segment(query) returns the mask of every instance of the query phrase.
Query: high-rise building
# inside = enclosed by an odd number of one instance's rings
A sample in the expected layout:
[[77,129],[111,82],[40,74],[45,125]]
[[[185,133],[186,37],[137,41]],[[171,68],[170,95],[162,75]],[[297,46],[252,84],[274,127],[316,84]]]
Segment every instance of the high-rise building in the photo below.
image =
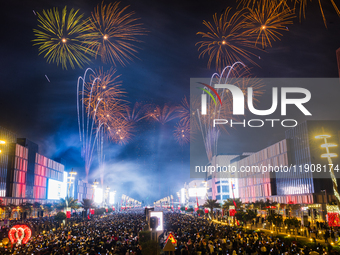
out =
[[6,196],[6,192],[7,184],[6,186],[7,180],[7,176],[8,156],[9,144],[15,142],[17,137],[17,135],[2,127],[0,127],[0,140],[2,140],[6,142],[5,144],[0,146],[0,151],[1,149],[2,153],[0,153],[0,197],[2,197]]
[[[302,204],[325,203],[324,194],[328,194],[328,201],[332,200],[333,187],[331,178],[329,172],[329,167],[327,159],[320,156],[325,153],[325,148],[320,145],[325,142],[315,138],[317,135],[326,134],[330,136],[328,143],[340,144],[340,121],[306,121],[285,132],[285,139],[247,157],[237,161],[238,179],[238,188],[239,196],[243,202],[252,202],[269,199],[281,203],[298,203]],[[340,176],[339,170],[340,164],[339,157],[334,157],[333,162],[336,178]],[[331,147],[331,152],[340,155],[339,147]],[[267,172],[262,171],[266,168]],[[338,185],[340,185],[339,178]]]

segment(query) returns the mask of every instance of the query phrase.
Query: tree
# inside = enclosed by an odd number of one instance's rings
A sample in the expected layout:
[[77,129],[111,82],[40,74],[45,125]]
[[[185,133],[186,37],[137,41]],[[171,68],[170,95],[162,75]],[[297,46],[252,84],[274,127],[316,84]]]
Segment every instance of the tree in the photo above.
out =
[[50,216],[51,213],[54,209],[54,205],[52,203],[48,203],[44,205],[44,210],[47,215]]
[[262,200],[256,200],[254,203],[254,208],[262,210],[264,207],[265,209],[265,202]]
[[[252,220],[256,218],[256,216],[257,216],[255,212],[251,210],[247,210],[243,217],[244,217],[244,220],[246,223],[249,222],[251,223]],[[251,230],[252,228],[252,223],[251,225]]]
[[63,212],[58,212],[54,219],[60,223],[61,222],[66,219],[66,214]]
[[[224,203],[222,207],[224,208],[222,209],[226,209],[229,210],[229,206],[235,206],[236,203],[236,208],[234,209],[239,208],[240,208],[242,204],[241,200],[240,199],[240,198],[233,199],[229,198],[228,199],[224,201]],[[235,200],[235,205],[234,203]]]
[[81,201],[81,206],[86,212],[86,217],[87,215],[88,208],[89,209],[94,207],[94,203],[93,200],[89,199],[83,199],[83,201]]
[[210,210],[210,215],[212,219],[213,217],[213,212],[214,208],[220,208],[220,204],[216,202],[218,201],[217,200],[209,199],[208,198],[203,206],[209,208]]
[[20,204],[21,215],[26,212],[28,217],[30,217],[32,212],[33,204],[32,204],[28,202],[23,202],[25,203]]
[[32,206],[37,213],[39,213],[39,212],[42,208],[42,204],[38,202],[34,202]]
[[284,219],[286,220],[284,222],[285,224],[289,230],[293,229],[293,231],[298,229],[301,225],[301,221],[300,221],[295,217],[291,218]]
[[55,206],[59,209],[67,209],[65,208],[77,209],[79,208],[78,201],[79,200],[72,198],[74,197],[66,197],[65,199],[61,198],[57,206]]
[[301,204],[294,204],[294,202],[290,201],[289,200],[288,204],[281,204],[281,206],[285,207],[286,211],[286,216],[291,217],[292,217],[292,213],[293,215],[294,216],[299,216],[298,213],[300,212],[301,208]]
[[270,223],[275,225],[277,233],[278,235],[279,229],[280,228],[282,223],[283,223],[283,219],[282,215],[274,213],[275,214],[272,214],[267,217],[267,221]]
[[12,214],[13,211],[16,210],[17,206],[15,204],[11,204],[11,203],[7,205],[6,208],[6,213],[8,213],[8,218],[11,218]]
[[[235,215],[235,217],[236,217],[238,221],[243,221],[241,222],[245,223],[245,225],[249,222],[251,222],[255,217],[256,219],[256,214],[255,212],[251,210],[247,210],[246,212],[242,211],[237,211]],[[251,227],[252,229],[252,224]]]
[[198,215],[203,216],[204,215],[204,211],[202,209],[198,209],[197,212]]

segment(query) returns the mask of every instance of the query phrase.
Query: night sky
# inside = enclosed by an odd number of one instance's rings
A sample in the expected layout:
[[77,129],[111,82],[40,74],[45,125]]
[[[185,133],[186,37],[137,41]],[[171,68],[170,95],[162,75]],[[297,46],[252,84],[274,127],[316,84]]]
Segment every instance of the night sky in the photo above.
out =
[[[55,7],[65,7],[78,9],[88,17],[100,1],[32,1],[9,1],[2,3],[1,14],[0,73],[1,77],[0,88],[0,125],[38,144],[41,154],[51,158],[62,158],[66,160],[66,170],[73,168],[81,176],[85,176],[84,163],[80,153],[81,144],[79,140],[76,105],[76,90],[77,78],[83,75],[84,69],[77,68],[65,70],[53,63],[48,64],[42,55],[38,56],[38,47],[33,47],[33,29],[37,27],[37,17],[32,13]],[[190,78],[210,77],[214,70],[206,68],[207,59],[198,59],[199,53],[195,44],[201,38],[195,33],[205,30],[203,20],[212,21],[212,14],[223,12],[227,6],[235,6],[235,0],[218,0],[216,1],[122,1],[120,7],[130,5],[128,10],[134,11],[149,32],[146,36],[139,37],[145,42],[138,45],[141,49],[132,63],[125,67],[117,66],[117,73],[122,74],[123,87],[132,106],[136,101],[160,104],[167,103],[173,105],[180,103],[183,97],[190,95]],[[163,124],[144,121],[139,122],[131,142],[123,146],[111,143],[106,148],[105,184],[118,191],[140,200],[153,201],[175,192],[186,182],[190,181],[189,174],[189,145],[180,146],[172,136],[176,120]],[[313,1],[307,5],[306,20],[294,20],[294,25],[289,25],[289,32],[283,32],[282,40],[274,42],[272,48],[256,52],[261,58],[256,60],[260,67],[252,66],[252,72],[255,76],[265,78],[280,78],[284,77],[301,78],[336,78],[338,74],[335,52],[340,46],[340,20],[328,0],[324,6],[328,29],[324,26],[317,1]],[[257,150],[277,141],[275,133],[272,139],[257,139],[249,149]],[[95,160],[90,171],[89,181],[100,178]],[[106,65],[95,59],[88,67],[109,69],[112,65]],[[322,116],[333,118],[337,111]],[[221,151],[221,153],[232,153],[232,151]],[[49,77],[49,83],[44,75]]]

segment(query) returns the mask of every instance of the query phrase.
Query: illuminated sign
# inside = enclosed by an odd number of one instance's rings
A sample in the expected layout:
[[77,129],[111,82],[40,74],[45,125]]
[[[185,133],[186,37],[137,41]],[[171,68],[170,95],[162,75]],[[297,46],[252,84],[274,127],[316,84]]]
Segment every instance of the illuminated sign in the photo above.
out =
[[173,233],[170,233],[167,238],[165,243],[169,242],[167,241],[170,240],[172,244],[176,245],[177,241],[172,234]]
[[189,195],[189,197],[204,197],[206,194],[206,188],[204,187],[200,187],[202,188],[190,188],[188,189]]
[[158,219],[158,226],[156,230],[157,231],[162,231],[164,230],[163,225],[163,212],[161,211],[150,211],[149,214],[149,220],[152,217],[157,217]]
[[67,183],[62,182],[51,179],[48,179],[48,192],[47,199],[58,200],[66,197],[67,189]]
[[26,225],[14,225],[10,230],[8,234],[12,244],[13,244],[17,243],[18,245],[25,244],[27,243],[30,238],[32,233],[30,228]]
[[94,202],[97,203],[102,203],[103,201],[103,190],[101,188],[97,188],[95,189],[94,198]]

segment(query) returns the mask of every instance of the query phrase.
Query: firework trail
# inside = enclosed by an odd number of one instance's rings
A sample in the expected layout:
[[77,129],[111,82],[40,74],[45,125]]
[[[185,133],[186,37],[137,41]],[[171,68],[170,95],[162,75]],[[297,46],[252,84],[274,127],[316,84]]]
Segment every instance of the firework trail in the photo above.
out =
[[[209,162],[211,162],[213,156],[217,155],[218,140],[222,130],[227,131],[225,126],[213,127],[213,119],[227,119],[238,120],[234,117],[232,108],[233,100],[232,95],[224,89],[216,89],[219,94],[223,104],[215,104],[213,99],[211,97],[207,97],[207,114],[202,116],[198,106],[197,111],[197,118],[200,132],[201,132],[206,152]],[[264,93],[262,89],[263,85],[259,79],[250,79],[250,73],[249,71],[242,62],[235,62],[233,65],[225,67],[220,74],[214,73],[210,80],[209,86],[213,86],[215,84],[232,84],[240,88],[245,93],[248,87],[253,87],[255,102],[257,97]],[[218,100],[216,94],[214,97],[215,101]],[[204,90],[202,94],[206,94]],[[205,89],[208,89],[207,85]]]
[[[107,138],[119,144],[123,144],[129,140],[131,128],[122,116],[126,101],[121,98],[125,93],[121,88],[121,82],[117,80],[119,76],[115,76],[116,71],[111,68],[109,71],[105,72],[101,69],[95,71],[89,68],[85,72],[83,77],[78,77],[77,88],[77,107],[80,141],[82,141],[82,154],[85,160],[85,165],[86,175],[87,177],[92,163],[94,148],[97,147],[98,159],[100,169],[105,170],[103,165],[105,160],[104,149],[104,142]],[[103,183],[103,171],[101,175]]]

